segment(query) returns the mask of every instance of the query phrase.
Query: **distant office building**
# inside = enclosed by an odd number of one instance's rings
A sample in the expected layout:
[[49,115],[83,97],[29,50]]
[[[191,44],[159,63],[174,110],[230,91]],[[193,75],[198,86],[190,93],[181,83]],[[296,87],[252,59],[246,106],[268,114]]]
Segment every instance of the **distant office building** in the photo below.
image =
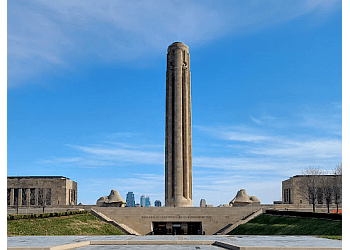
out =
[[206,200],[205,199],[201,199],[200,202],[200,207],[206,207],[207,205],[206,204]]
[[134,194],[133,192],[128,192],[126,196],[126,206],[129,207],[135,207],[135,203]]
[[157,200],[154,202],[154,206],[157,207],[161,207],[161,201],[159,200]]
[[150,207],[151,205],[150,200],[148,196],[142,195],[140,198],[140,206],[143,207]]
[[140,198],[140,207],[145,207],[146,202],[145,199],[146,199],[145,195],[142,195]]
[[7,206],[22,206],[26,207],[35,206],[49,206],[72,205],[77,205],[77,182],[72,181],[65,177],[61,176],[23,176],[21,177],[7,177]]

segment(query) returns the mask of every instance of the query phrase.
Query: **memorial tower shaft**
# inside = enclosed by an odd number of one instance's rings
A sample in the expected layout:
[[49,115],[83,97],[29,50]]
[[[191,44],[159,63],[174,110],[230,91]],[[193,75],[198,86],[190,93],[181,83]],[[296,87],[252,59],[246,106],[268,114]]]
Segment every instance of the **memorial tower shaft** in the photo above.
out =
[[180,42],[175,42],[168,47],[166,81],[166,124],[165,147],[165,206],[180,207],[193,206],[192,193],[192,144],[191,121],[191,93],[190,70],[190,66],[189,47]]

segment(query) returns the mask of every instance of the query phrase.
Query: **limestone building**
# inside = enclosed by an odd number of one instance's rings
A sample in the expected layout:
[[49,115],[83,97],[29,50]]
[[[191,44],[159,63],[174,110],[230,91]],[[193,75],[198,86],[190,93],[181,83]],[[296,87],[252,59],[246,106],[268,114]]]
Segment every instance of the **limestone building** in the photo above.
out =
[[337,204],[341,205],[342,201],[342,175],[296,175],[282,182],[282,204],[311,204],[310,199],[306,198],[314,193],[316,196],[316,204],[326,204],[325,196],[325,192],[330,189],[331,193],[331,204]]
[[24,176],[20,177],[7,177],[7,206],[21,206],[25,207],[46,206],[75,205],[77,205],[77,182],[69,180],[69,178],[61,176]]
[[190,63],[189,50],[188,46],[180,42],[175,42],[168,47],[166,81],[166,124],[165,147],[165,206],[178,207],[186,207],[193,206],[192,193],[192,145],[191,122],[191,93],[190,70]]

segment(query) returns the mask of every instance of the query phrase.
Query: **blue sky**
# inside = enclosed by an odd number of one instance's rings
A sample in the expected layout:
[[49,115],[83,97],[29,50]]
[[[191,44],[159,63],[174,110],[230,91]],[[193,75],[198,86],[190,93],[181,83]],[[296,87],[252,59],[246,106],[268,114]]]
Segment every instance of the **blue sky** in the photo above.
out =
[[14,0],[7,3],[7,176],[40,175],[62,175],[78,182],[78,203],[94,204],[99,197],[107,195],[114,188],[125,198],[127,191],[134,191],[137,201],[142,194],[149,196],[153,204],[157,198],[164,204],[165,75],[167,47],[174,41],[181,41],[189,46],[191,61],[193,157],[193,205],[198,206],[201,198],[216,206],[230,201],[240,189],[245,188],[248,194],[257,196],[265,204],[281,199],[281,182],[308,167],[319,167],[332,170],[342,159],[342,1],[320,0],[262,1],[75,1]]

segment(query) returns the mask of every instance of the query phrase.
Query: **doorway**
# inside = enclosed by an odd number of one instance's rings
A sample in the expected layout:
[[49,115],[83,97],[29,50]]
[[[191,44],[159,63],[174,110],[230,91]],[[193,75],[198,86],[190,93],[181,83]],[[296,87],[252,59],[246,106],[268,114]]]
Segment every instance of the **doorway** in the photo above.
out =
[[153,222],[153,231],[154,235],[201,235],[202,233],[202,222]]

